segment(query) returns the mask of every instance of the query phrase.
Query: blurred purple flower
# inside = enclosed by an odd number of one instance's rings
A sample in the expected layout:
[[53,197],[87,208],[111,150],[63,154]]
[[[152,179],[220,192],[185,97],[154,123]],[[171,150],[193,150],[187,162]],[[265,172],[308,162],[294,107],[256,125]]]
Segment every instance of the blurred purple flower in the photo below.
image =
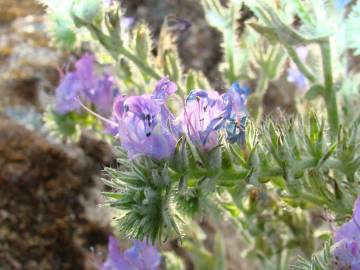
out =
[[108,115],[111,113],[115,90],[113,79],[110,75],[106,74],[101,77],[94,75],[94,56],[87,53],[80,58],[75,64],[75,71],[69,73],[65,75],[60,84],[56,90],[56,97],[55,112],[63,115],[69,112],[75,111],[79,111],[81,106],[79,100],[83,103],[87,104],[91,103],[95,105],[97,111],[102,114]]
[[127,30],[133,26],[135,22],[135,18],[133,17],[126,16],[122,16],[121,19],[121,24],[120,22],[121,29],[123,29]]
[[71,72],[66,74],[59,85],[56,90],[56,103],[54,108],[55,112],[61,115],[65,114],[72,111],[77,111],[80,109],[80,105],[77,99],[81,94],[82,86],[78,79],[76,72]]
[[[306,77],[304,75],[298,68],[295,63],[291,61],[290,66],[288,69],[288,78],[287,76],[288,81],[294,83],[297,89],[298,89],[303,92],[307,91],[308,85],[308,81]],[[296,48],[296,51],[299,56],[300,60],[305,63],[308,53],[308,48],[305,46],[300,46]]]
[[356,201],[354,206],[354,210],[352,219],[348,222],[343,224],[336,232],[334,238],[335,248],[333,252],[333,263],[336,269],[340,270],[345,269],[360,270],[360,195]]
[[195,144],[203,150],[208,151],[218,145],[218,130],[224,126],[226,119],[228,119],[231,113],[231,103],[221,98],[217,92],[213,91],[193,90],[187,98],[182,120],[184,127],[193,143]]
[[94,68],[94,60],[95,60],[94,56],[88,53],[86,53],[75,63],[76,73],[78,77],[78,79],[81,83],[84,91],[88,91],[94,87],[96,83],[96,79],[93,72]]
[[341,10],[345,8],[348,4],[350,4],[352,0],[335,0],[335,6],[337,10]]
[[224,99],[228,99],[231,103],[232,109],[232,114],[238,115],[242,115],[246,114],[247,111],[246,106],[247,98],[250,92],[248,88],[244,86],[241,86],[239,82],[236,82],[232,84],[230,88],[223,96]]
[[123,252],[121,252],[119,245],[118,240],[110,236],[109,239],[108,249],[109,251],[108,256],[106,260],[102,265],[101,270],[155,270],[159,269],[161,258],[159,253],[155,246],[145,244],[145,242],[133,241],[133,246],[129,249]]
[[95,105],[96,111],[104,115],[108,115],[111,114],[113,101],[114,101],[114,84],[113,79],[110,74],[105,74],[101,77],[97,78],[97,80],[93,87],[89,89],[84,89],[86,95],[91,102]]
[[170,118],[166,115],[161,115],[161,106],[149,95],[141,95],[143,96],[120,97],[116,98],[113,110],[113,119],[118,124],[116,129],[110,125],[109,130],[112,130],[120,139],[122,147],[127,151],[130,158],[133,158],[140,154],[148,155],[157,159],[162,159],[170,157],[174,152],[177,139],[176,135],[171,131],[166,123]]

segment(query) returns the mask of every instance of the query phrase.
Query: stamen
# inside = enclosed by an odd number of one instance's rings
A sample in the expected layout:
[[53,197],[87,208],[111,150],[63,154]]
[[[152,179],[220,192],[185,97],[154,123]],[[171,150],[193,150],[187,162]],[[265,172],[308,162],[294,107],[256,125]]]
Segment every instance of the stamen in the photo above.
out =
[[81,100],[77,97],[76,99],[79,103],[85,110],[99,119],[109,124],[113,125],[117,127],[119,127],[119,124],[104,117],[98,114],[90,109],[80,101]]
[[145,118],[148,123],[149,128],[151,125],[151,118],[149,114],[148,113],[145,117]]

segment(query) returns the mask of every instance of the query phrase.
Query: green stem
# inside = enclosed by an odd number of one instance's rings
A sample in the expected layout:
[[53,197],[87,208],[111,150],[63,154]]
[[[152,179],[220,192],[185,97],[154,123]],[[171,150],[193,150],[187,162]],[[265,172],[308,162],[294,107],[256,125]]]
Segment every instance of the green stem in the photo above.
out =
[[257,97],[256,103],[257,107],[255,110],[254,117],[255,115],[255,122],[258,126],[263,116],[263,99],[266,92],[267,87],[269,79],[268,81],[267,71],[262,71],[260,75],[260,79],[255,91],[255,94]]
[[134,54],[123,46],[120,42],[115,42],[121,44],[117,47],[114,47],[113,41],[107,36],[99,29],[95,26],[91,24],[87,24],[86,26],[90,31],[99,41],[103,46],[110,54],[114,59],[116,62],[118,59],[118,55],[120,54],[124,56],[134,63],[134,64],[148,75],[153,78],[157,79],[157,80],[161,79],[161,75],[144,61],[145,60],[138,57],[138,56]]
[[302,61],[298,55],[296,51],[293,47],[286,45],[284,45],[288,53],[292,60],[296,65],[301,72],[306,76],[309,81],[313,83],[316,82],[316,78],[313,74],[306,66]]
[[147,74],[157,80],[161,79],[161,76],[151,67],[141,59],[128,50],[123,46],[120,46],[118,49],[118,53],[123,55],[130,60],[142,70]]
[[331,52],[329,40],[327,40],[321,43],[320,46],[322,57],[322,61],[324,77],[324,91],[323,95],[326,106],[331,135],[335,137],[337,134],[339,126],[339,120],[337,102],[336,93],[333,84],[332,69]]

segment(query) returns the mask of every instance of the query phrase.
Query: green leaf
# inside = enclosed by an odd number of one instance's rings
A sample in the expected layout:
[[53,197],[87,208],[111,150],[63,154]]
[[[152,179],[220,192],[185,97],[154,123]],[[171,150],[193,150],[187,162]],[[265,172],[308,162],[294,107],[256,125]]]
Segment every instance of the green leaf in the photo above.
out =
[[312,100],[324,94],[324,87],[322,85],[316,84],[317,85],[313,85],[305,94],[305,99],[310,100]]
[[290,270],[327,270],[332,269],[331,264],[332,255],[331,254],[331,250],[329,242],[325,242],[323,250],[313,255],[310,260],[300,257],[296,263],[290,267]]
[[103,1],[95,0],[74,0],[74,4],[72,7],[71,13],[73,13],[76,17],[80,18],[85,22],[89,24],[100,25],[101,21],[102,21],[103,11]]
[[134,37],[135,49],[138,57],[139,57],[145,61],[149,60],[151,48],[151,41],[149,28],[145,25],[144,24],[137,26],[134,30]]
[[233,203],[222,203],[222,206],[230,213],[232,217],[238,217],[240,214],[240,212],[237,206]]
[[355,55],[360,55],[360,37],[359,33],[360,25],[360,3],[358,0],[356,4],[356,5],[352,7],[352,11],[351,12],[346,20],[346,34],[345,36],[347,41],[346,43],[348,46],[348,48],[353,49]]
[[250,26],[257,32],[261,35],[265,37],[270,43],[274,45],[275,44],[279,41],[278,38],[278,36],[275,28],[271,27],[264,26],[256,23],[249,23],[249,27]]
[[191,71],[188,71],[186,78],[186,84],[185,82],[186,90],[187,91],[189,92],[185,94],[188,94],[191,90],[196,89],[195,76],[193,72],[193,71],[189,70]]
[[181,258],[177,256],[174,252],[163,252],[162,255],[165,259],[165,264],[166,270],[185,270],[184,262],[183,262]]

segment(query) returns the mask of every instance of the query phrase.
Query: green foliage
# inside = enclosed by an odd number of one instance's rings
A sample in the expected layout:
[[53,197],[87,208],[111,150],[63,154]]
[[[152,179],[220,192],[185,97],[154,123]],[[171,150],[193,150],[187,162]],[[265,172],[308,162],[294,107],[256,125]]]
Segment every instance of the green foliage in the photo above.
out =
[[331,248],[329,242],[325,242],[323,250],[319,252],[314,254],[311,258],[311,260],[308,260],[304,258],[300,257],[296,263],[296,264],[291,266],[290,269],[293,270],[326,270],[331,269],[331,258],[332,260],[331,252]]
[[119,152],[120,156],[118,160],[121,169],[107,168],[105,170],[110,180],[104,179],[104,183],[113,189],[103,194],[109,198],[107,205],[124,211],[123,216],[119,219],[118,228],[127,238],[145,239],[151,242],[167,240],[175,235],[180,236],[180,232],[177,224],[179,217],[174,215],[173,205],[171,193],[171,180],[168,174],[168,165],[157,162],[147,157],[140,157],[134,161],[129,161],[124,153]]
[[215,236],[214,242],[213,253],[210,252],[204,247],[203,240],[198,236],[201,235],[198,231],[193,238],[189,238],[185,240],[183,244],[185,249],[190,257],[194,265],[196,270],[203,270],[207,269],[212,270],[226,270],[225,260],[224,247],[223,240],[219,231]]
[[347,43],[349,48],[353,49],[355,55],[360,55],[360,40],[359,36],[360,20],[360,4],[358,1],[353,7],[351,12],[346,20],[346,37]]
[[165,252],[161,254],[164,256],[165,260],[166,269],[169,270],[184,270],[185,268],[183,261],[177,256],[172,252]]
[[263,265],[273,265],[273,259],[280,264],[273,269],[283,269],[292,251],[301,250],[306,257],[310,257],[315,248],[315,234],[309,213],[319,213],[324,207],[336,214],[338,220],[344,219],[345,215],[351,213],[353,202],[359,192],[357,184],[359,163],[358,122],[350,128],[342,128],[335,140],[329,134],[327,125],[313,113],[303,119],[282,120],[280,125],[267,120],[259,129],[250,123],[247,129],[246,144],[242,147],[222,141],[219,147],[204,155],[186,139],[181,139],[178,144],[174,160],[167,164],[156,162],[144,157],[130,161],[123,157],[119,161],[121,169],[106,169],[110,177],[105,183],[114,189],[110,195],[117,200],[108,204],[125,212],[119,218],[119,228],[126,236],[149,240],[164,239],[175,236],[180,237],[181,215],[195,217],[210,208],[217,209],[219,215],[228,215],[234,223],[241,227],[248,242],[247,256],[260,259]]
[[60,5],[58,1],[50,0],[37,0],[47,8],[47,29],[52,41],[54,45],[64,49],[73,49],[76,43],[76,39],[75,26],[70,14],[72,5],[73,5],[73,0],[68,0],[62,1]]
[[84,21],[90,24],[93,24],[98,25],[101,23],[103,14],[103,9],[102,11],[103,5],[103,1],[95,0],[74,0],[71,10],[72,15],[82,19]]
[[65,140],[70,141],[78,141],[80,137],[81,133],[81,129],[85,128],[95,130],[100,130],[102,125],[97,118],[90,114],[84,113],[85,114],[80,114],[73,112],[68,113],[64,115],[60,115],[56,113],[49,108],[44,114],[43,119],[45,127],[48,131],[51,136]]
[[218,1],[212,0],[202,0],[201,2],[204,8],[207,20],[210,25],[218,29],[223,34],[223,41],[222,45],[224,52],[224,60],[222,64],[221,69],[229,85],[241,78],[247,78],[246,76],[250,73],[249,58],[249,49],[253,42],[254,37],[249,32],[245,32],[246,38],[239,41],[237,31],[238,26],[237,22],[241,14],[240,10],[242,6],[242,1],[238,0],[234,1],[230,1],[227,8],[223,7]]

